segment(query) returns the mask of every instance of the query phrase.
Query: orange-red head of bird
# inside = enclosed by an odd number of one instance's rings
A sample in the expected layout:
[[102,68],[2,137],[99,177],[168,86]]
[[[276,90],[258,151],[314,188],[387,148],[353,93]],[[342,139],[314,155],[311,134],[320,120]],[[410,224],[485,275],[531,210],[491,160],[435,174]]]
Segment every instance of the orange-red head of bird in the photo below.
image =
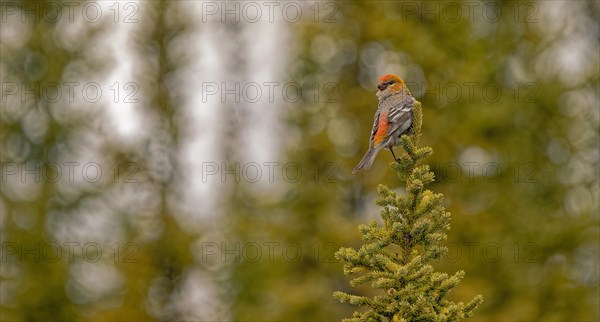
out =
[[385,74],[379,78],[379,82],[377,86],[379,90],[379,91],[383,91],[389,88],[392,92],[397,92],[405,88],[405,84],[402,79],[398,76],[394,74]]

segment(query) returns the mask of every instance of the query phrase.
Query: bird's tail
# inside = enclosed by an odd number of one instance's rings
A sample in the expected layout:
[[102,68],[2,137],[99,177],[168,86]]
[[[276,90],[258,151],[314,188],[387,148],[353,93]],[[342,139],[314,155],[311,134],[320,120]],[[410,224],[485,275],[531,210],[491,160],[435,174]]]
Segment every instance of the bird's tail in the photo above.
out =
[[363,167],[367,171],[371,166],[375,159],[378,153],[381,149],[381,145],[378,147],[373,147],[371,146],[362,159],[354,169],[352,173],[354,174]]

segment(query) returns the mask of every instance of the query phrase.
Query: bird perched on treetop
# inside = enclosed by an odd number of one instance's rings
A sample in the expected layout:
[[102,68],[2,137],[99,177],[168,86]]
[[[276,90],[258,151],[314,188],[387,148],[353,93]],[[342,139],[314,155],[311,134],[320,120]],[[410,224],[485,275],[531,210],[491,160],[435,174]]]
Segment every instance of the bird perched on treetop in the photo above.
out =
[[371,166],[378,153],[381,149],[388,148],[391,152],[395,160],[399,162],[394,153],[393,147],[400,145],[400,137],[404,134],[409,134],[412,127],[413,112],[412,111],[415,100],[407,87],[403,81],[399,76],[392,74],[387,74],[380,77],[377,87],[379,90],[376,94],[379,100],[369,144],[369,149],[353,171],[353,174],[363,167],[367,171]]

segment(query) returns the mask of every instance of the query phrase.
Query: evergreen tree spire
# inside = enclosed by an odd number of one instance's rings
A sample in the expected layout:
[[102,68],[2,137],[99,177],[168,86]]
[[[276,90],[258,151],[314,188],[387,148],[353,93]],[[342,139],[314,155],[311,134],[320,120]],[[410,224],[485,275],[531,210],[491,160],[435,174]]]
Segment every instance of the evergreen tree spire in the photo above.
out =
[[481,295],[476,296],[467,304],[448,301],[444,298],[463,278],[464,272],[460,271],[451,276],[445,273],[434,272],[433,267],[427,263],[439,258],[447,252],[447,248],[439,243],[446,239],[445,230],[449,229],[451,216],[442,205],[443,195],[434,193],[423,188],[434,181],[434,175],[426,164],[416,165],[420,161],[433,153],[430,147],[417,148],[422,126],[422,112],[420,102],[416,102],[413,108],[413,128],[411,136],[403,135],[401,141],[405,151],[400,158],[400,162],[392,164],[392,168],[401,181],[406,183],[406,194],[399,195],[384,185],[379,185],[377,203],[381,208],[380,214],[383,220],[383,227],[374,221],[367,225],[360,225],[359,230],[365,243],[357,250],[350,248],[341,248],[336,254],[336,258],[345,261],[344,274],[355,276],[349,283],[353,286],[369,283],[374,288],[384,292],[372,298],[335,291],[334,296],[342,302],[368,307],[367,311],[354,313],[354,317],[344,321],[456,321],[471,315],[473,310],[484,300]]

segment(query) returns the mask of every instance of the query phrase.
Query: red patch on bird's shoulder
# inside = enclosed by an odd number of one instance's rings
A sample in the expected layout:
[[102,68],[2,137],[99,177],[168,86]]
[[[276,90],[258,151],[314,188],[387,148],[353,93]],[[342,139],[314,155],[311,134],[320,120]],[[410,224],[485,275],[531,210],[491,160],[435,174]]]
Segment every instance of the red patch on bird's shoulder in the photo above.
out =
[[387,111],[383,111],[379,116],[378,123],[378,127],[377,131],[374,136],[374,146],[376,146],[380,144],[385,138],[387,136],[387,132],[389,127],[388,117],[388,113]]

